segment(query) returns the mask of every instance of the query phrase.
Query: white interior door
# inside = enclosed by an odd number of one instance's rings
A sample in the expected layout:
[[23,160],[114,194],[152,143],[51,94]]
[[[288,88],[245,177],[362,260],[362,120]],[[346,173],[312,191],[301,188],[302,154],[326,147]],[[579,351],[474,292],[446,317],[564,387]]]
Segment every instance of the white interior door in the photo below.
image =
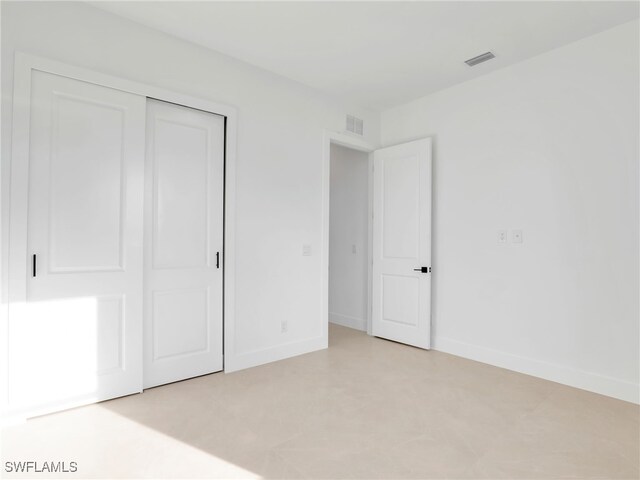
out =
[[431,139],[423,139],[374,151],[373,260],[372,305],[372,334],[376,336],[423,348],[430,348],[431,257]]
[[11,410],[41,413],[142,391],[142,246],[145,103],[144,97],[60,76],[34,71],[32,79],[29,173],[28,242],[26,304],[12,308],[9,327],[9,402]]
[[147,109],[147,177],[145,207],[145,349],[144,384],[145,388],[223,370],[223,325],[222,321],[224,144],[224,117],[176,105],[149,99]]

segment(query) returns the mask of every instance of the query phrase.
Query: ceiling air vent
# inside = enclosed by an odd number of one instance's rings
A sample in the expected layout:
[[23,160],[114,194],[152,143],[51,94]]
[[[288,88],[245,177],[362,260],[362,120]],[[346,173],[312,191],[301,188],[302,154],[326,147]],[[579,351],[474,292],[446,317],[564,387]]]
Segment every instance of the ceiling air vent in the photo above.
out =
[[363,120],[352,115],[346,115],[346,131],[362,136],[363,134]]
[[495,58],[495,55],[491,52],[487,52],[467,60],[464,62],[469,66],[474,66],[481,63],[489,60]]

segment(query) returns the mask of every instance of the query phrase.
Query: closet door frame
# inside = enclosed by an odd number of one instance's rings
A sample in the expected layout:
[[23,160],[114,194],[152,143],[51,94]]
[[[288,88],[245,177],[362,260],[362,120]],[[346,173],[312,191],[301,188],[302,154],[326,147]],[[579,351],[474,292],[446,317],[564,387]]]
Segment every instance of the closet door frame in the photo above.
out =
[[[24,53],[17,52],[15,56],[13,94],[12,141],[10,171],[2,170],[2,176],[10,175],[10,205],[9,209],[7,303],[0,308],[0,338],[6,339],[6,343],[0,347],[0,387],[8,387],[8,319],[19,314],[27,299],[27,282],[30,269],[30,260],[27,249],[29,165],[31,79],[33,71],[41,71],[142,96],[189,107],[225,117],[224,203],[223,292],[224,371],[232,371],[234,362],[235,290],[235,224],[237,109],[232,106],[186,95],[154,86],[104,74],[99,72]],[[0,388],[4,393],[0,399],[0,411],[7,412],[8,402],[8,388]]]

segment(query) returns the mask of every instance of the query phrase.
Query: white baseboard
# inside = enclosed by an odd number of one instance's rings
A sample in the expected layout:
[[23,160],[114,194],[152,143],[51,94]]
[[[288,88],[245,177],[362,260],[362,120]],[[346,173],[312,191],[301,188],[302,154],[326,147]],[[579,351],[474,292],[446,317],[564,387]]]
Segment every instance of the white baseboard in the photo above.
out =
[[514,371],[537,377],[638,404],[640,400],[640,385],[635,383],[590,372],[580,370],[569,367],[520,356],[480,346],[474,345],[444,337],[435,337],[432,343],[434,350],[440,351]]
[[329,322],[332,323],[343,326],[362,331],[367,331],[366,319],[363,319],[351,316],[330,312],[329,315]]
[[276,346],[270,348],[248,352],[236,355],[229,355],[225,352],[225,361],[224,372],[228,373],[269,363],[327,348],[328,346],[328,341],[326,337],[321,336]]

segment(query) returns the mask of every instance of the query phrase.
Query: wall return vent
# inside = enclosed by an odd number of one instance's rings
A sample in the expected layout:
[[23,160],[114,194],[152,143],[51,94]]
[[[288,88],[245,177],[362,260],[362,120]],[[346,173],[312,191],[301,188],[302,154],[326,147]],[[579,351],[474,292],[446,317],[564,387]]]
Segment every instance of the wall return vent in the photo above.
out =
[[491,52],[487,52],[467,60],[464,62],[469,66],[474,66],[489,60],[495,58],[495,55]]
[[363,134],[363,120],[352,115],[346,115],[346,131],[362,136]]

